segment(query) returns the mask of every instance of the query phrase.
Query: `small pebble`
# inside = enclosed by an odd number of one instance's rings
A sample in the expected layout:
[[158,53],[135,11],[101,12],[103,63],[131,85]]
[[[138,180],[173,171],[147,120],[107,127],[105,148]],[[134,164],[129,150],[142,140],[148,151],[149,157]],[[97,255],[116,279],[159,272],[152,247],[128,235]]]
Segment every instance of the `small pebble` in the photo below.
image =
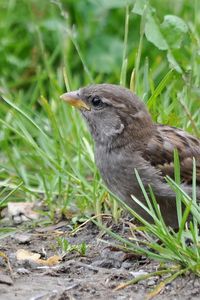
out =
[[122,263],[122,267],[126,269],[130,269],[133,265],[133,263],[132,262],[128,262],[126,261]]
[[149,286],[154,286],[156,284],[155,280],[151,279],[147,282],[148,287]]
[[200,288],[200,281],[196,281],[198,280],[194,281],[194,285],[193,283],[194,288]]
[[24,268],[18,268],[17,271],[18,274],[21,275],[26,275],[30,274],[30,271],[28,269]]
[[99,260],[92,263],[93,266],[105,268],[111,269],[112,268],[119,268],[121,267],[121,263],[118,261],[117,261],[110,259],[102,259],[104,260]]
[[0,274],[0,283],[9,285],[13,285],[13,281],[11,277],[5,274],[1,273]]
[[16,241],[17,242],[20,244],[29,244],[31,240],[32,235],[30,234],[18,234],[18,233],[14,235],[14,238]]
[[112,251],[108,248],[107,248],[103,249],[103,250],[101,254],[102,259],[103,258],[115,260],[121,262],[123,262],[125,259],[126,255],[127,254],[121,251]]

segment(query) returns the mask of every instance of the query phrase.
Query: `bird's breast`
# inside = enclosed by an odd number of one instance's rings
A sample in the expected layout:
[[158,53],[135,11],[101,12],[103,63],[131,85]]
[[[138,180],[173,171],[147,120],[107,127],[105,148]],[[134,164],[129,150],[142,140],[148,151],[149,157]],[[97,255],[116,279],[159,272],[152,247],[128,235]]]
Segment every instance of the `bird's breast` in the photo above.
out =
[[125,200],[130,197],[131,194],[138,195],[139,192],[138,183],[135,177],[135,173],[134,168],[140,169],[141,159],[138,153],[126,153],[123,148],[119,151],[108,151],[103,147],[97,147],[95,153],[95,158],[97,166],[99,169],[102,177],[105,183],[110,190],[119,197]]

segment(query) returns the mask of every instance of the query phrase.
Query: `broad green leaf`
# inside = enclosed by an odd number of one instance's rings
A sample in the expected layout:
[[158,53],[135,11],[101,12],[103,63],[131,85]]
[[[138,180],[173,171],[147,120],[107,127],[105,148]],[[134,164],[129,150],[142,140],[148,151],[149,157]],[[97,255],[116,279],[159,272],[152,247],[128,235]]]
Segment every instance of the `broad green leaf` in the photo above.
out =
[[185,35],[188,31],[188,28],[186,23],[180,18],[174,15],[166,15],[163,22],[160,26],[161,31],[167,42],[170,48],[180,48]]
[[146,4],[147,6],[148,0],[136,0],[134,6],[132,10],[133,13],[140,15],[142,15],[145,7]]
[[170,50],[169,50],[167,54],[167,58],[169,63],[171,67],[172,68],[178,72],[178,73],[182,73],[182,70],[175,58]]
[[158,49],[162,50],[166,50],[168,49],[168,45],[160,29],[159,25],[155,19],[152,14],[149,13],[147,16],[145,26],[145,33],[147,40],[154,44]]
[[[88,61],[87,61],[90,68],[91,69],[96,72],[101,73],[106,73],[108,74],[114,72],[112,71],[116,69],[116,67],[121,64],[123,49],[123,41],[117,38],[110,36],[101,36],[94,38],[92,48],[91,46],[88,50]],[[117,65],[116,64],[117,61]]]

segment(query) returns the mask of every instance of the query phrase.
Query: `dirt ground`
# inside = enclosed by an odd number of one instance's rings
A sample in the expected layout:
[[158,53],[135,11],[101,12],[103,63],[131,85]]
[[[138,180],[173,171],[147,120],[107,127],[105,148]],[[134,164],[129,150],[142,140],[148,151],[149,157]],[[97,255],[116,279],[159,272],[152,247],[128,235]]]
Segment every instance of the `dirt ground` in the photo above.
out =
[[[150,261],[145,258],[127,254],[118,249],[111,246],[102,241],[116,242],[106,234],[103,234],[94,224],[89,223],[79,230],[76,234],[72,235],[70,228],[66,222],[62,222],[58,225],[45,228],[38,228],[28,231],[15,233],[10,236],[0,240],[1,243],[0,248],[1,253],[6,254],[9,259],[12,270],[8,271],[8,266],[4,259],[0,256],[0,300],[63,300],[67,299],[72,300],[81,299],[85,300],[94,299],[115,299],[119,300],[134,299],[147,299],[148,293],[162,280],[158,277],[154,277],[117,291],[115,289],[118,285],[139,275],[155,271],[159,266],[158,262]],[[17,250],[23,249],[38,253],[45,257],[49,257],[59,253],[60,249],[57,242],[58,235],[66,238],[72,245],[84,242],[87,244],[86,255],[82,256],[76,252],[71,252],[65,255],[63,260],[53,266],[38,265],[38,264],[29,260],[18,260],[16,256]],[[188,276],[178,278],[166,287],[155,299],[179,299],[183,300],[188,299],[200,299],[200,279],[188,274]],[[114,226],[113,230],[119,231],[127,236],[129,233],[129,227],[124,225],[119,228]]]

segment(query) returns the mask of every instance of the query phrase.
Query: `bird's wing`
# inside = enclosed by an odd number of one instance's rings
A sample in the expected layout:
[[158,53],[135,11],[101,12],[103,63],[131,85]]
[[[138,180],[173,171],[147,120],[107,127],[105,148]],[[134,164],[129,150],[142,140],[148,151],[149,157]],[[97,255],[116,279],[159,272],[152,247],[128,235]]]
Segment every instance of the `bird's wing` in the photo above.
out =
[[196,160],[197,183],[200,183],[200,140],[180,129],[163,125],[156,125],[156,132],[154,136],[150,140],[144,152],[143,153],[143,157],[146,159],[164,176],[168,175],[173,178],[174,176],[174,149],[178,150],[180,161],[181,174],[181,178],[182,182],[188,183],[192,183],[193,163],[193,156]]

